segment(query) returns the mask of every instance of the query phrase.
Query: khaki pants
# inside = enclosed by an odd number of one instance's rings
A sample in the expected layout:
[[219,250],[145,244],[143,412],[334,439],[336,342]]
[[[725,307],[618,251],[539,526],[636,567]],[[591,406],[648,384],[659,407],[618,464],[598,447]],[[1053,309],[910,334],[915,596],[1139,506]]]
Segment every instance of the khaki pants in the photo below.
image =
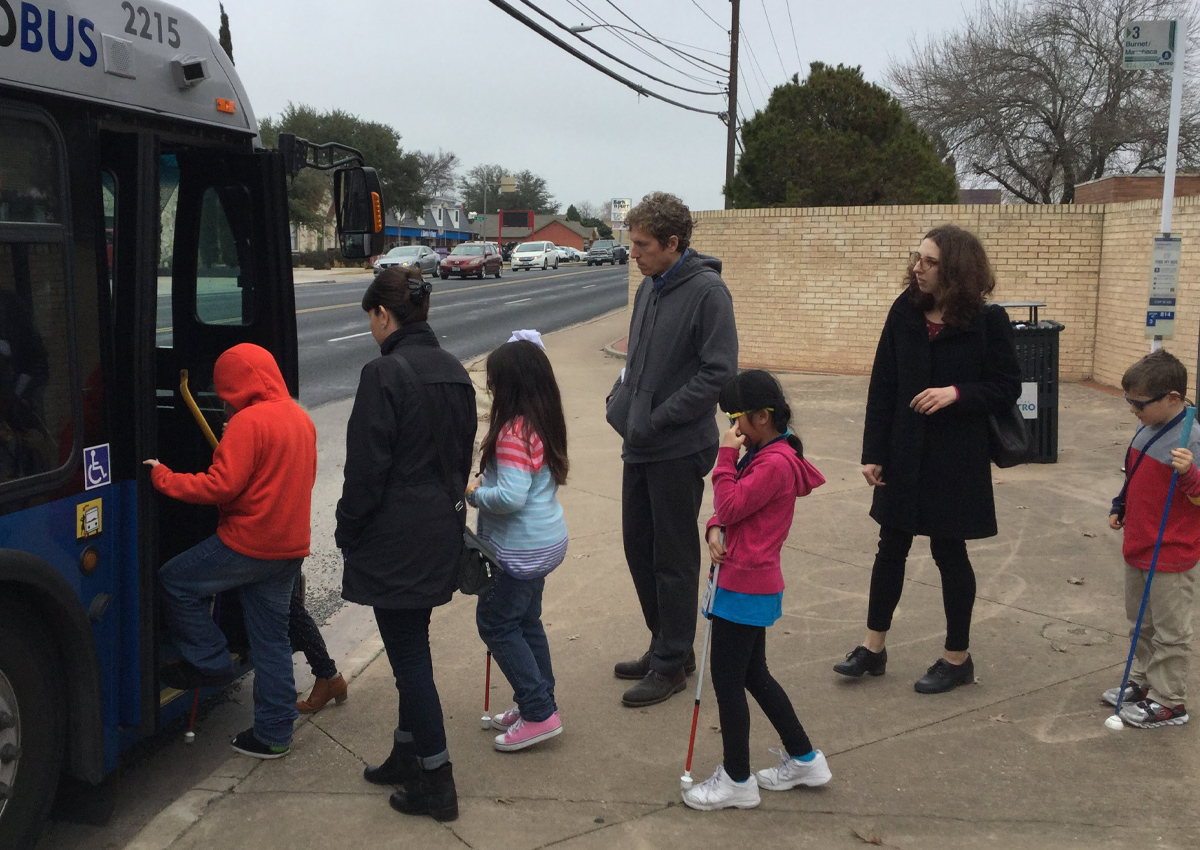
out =
[[[1191,654],[1192,626],[1192,601],[1195,582],[1195,569],[1182,572],[1155,572],[1134,656],[1129,680],[1149,689],[1149,698],[1163,705],[1171,707],[1184,704],[1186,699],[1186,679]],[[1149,571],[1125,565],[1125,607],[1132,637]]]

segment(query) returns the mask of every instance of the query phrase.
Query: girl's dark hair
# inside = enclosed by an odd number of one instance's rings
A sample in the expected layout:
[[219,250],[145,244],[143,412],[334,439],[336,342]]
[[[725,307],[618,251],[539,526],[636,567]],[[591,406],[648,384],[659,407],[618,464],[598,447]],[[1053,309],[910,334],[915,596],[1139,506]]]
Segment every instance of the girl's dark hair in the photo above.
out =
[[788,435],[792,413],[779,382],[768,372],[763,370],[746,370],[733,378],[723,387],[718,404],[724,413],[750,413],[770,408],[774,427],[782,434],[787,434],[787,442],[795,450],[798,457],[803,458],[803,446],[798,434],[794,430]]
[[[939,247],[938,281],[942,294],[943,321],[949,325],[964,327],[983,308],[986,296],[994,290],[996,281],[985,250],[977,237],[965,229],[952,225],[942,225],[929,231],[924,238],[933,241]],[[920,291],[913,267],[910,263],[906,276],[907,290],[923,311],[929,311],[937,304],[937,297]]]
[[549,359],[540,347],[531,342],[522,340],[503,344],[490,354],[486,362],[487,387],[493,397],[489,426],[481,446],[481,462],[484,467],[495,459],[497,443],[501,430],[519,416],[525,421],[521,436],[528,443],[533,433],[538,435],[543,445],[545,460],[556,483],[562,485],[566,483],[569,468],[566,427],[560,392]]
[[429,294],[433,286],[424,280],[420,268],[416,266],[397,265],[380,272],[368,287],[362,299],[362,308],[366,313],[381,307],[387,309],[396,319],[401,326],[428,321]]

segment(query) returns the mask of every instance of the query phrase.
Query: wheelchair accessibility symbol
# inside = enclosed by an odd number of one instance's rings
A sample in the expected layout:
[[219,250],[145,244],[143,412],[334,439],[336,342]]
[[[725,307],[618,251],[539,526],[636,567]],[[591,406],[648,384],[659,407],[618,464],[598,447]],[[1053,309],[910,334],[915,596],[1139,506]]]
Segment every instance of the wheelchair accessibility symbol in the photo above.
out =
[[84,476],[85,490],[91,490],[111,483],[109,443],[84,449]]

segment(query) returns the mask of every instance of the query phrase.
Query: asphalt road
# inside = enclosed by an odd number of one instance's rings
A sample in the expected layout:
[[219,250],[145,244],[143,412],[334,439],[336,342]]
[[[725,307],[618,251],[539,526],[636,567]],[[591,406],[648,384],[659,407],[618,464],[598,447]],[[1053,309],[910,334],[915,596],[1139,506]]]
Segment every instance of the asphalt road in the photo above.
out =
[[[444,347],[462,360],[487,352],[507,340],[514,329],[533,328],[544,333],[575,324],[624,306],[627,302],[628,267],[623,265],[595,267],[572,265],[553,270],[513,272],[506,268],[501,278],[435,280],[429,321]],[[341,275],[328,282],[296,283],[296,294],[301,392],[301,402],[311,407],[354,396],[362,365],[379,354],[369,331],[367,317],[360,307],[361,297],[373,276],[366,272],[361,275]]]

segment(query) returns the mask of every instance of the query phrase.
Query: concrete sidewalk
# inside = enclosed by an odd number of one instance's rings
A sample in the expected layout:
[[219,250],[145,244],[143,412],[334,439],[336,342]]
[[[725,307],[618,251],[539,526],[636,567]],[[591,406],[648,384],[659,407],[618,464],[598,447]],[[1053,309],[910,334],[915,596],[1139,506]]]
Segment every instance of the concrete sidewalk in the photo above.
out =
[[[625,684],[611,677],[612,662],[641,654],[648,640],[621,551],[619,440],[603,420],[603,400],[622,364],[601,350],[626,332],[624,311],[546,338],[566,403],[572,462],[570,485],[560,492],[572,538],[567,560],[546,583],[544,618],[552,649],[565,732],[547,744],[510,755],[493,751],[490,734],[480,730],[485,650],[475,631],[473,599],[459,597],[434,613],[433,649],[462,814],[450,825],[396,814],[386,804],[389,791],[364,782],[362,767],[387,755],[396,716],[396,688],[376,637],[364,642],[342,669],[360,668],[348,702],[299,721],[291,755],[268,763],[237,756],[148,825],[129,848],[295,848],[325,845],[443,848],[575,848],[722,846],[814,848],[892,847],[1195,848],[1200,840],[1200,746],[1194,726],[1107,732],[1098,694],[1118,681],[1128,647],[1122,600],[1120,541],[1105,521],[1133,420],[1120,400],[1079,384],[1061,387],[1060,461],[996,473],[1000,536],[970,545],[979,585],[972,648],[979,682],[944,695],[918,696],[911,685],[938,656],[944,631],[938,575],[922,540],[914,545],[905,592],[891,636],[886,677],[845,681],[829,669],[861,640],[877,527],[867,516],[870,494],[858,471],[866,378],[782,374],[808,455],[829,482],[801,502],[784,556],[784,618],[768,631],[769,659],[816,745],[827,754],[834,779],[824,788],[764,794],[759,810],[700,813],[682,807],[678,790],[692,711],[688,692],[652,709],[628,710],[619,703]],[[693,774],[706,779],[721,758],[715,701],[706,681]],[[752,767],[771,766],[777,739],[752,701]],[[494,669],[491,711],[510,706],[510,688]]]

